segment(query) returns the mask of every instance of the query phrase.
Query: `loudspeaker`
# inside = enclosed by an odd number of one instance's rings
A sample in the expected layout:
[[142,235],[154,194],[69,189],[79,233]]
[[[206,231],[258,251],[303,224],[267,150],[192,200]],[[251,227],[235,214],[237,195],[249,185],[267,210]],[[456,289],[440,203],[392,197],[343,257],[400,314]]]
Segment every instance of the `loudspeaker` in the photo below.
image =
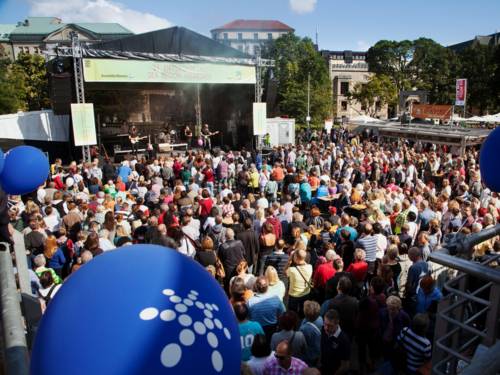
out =
[[53,73],[49,73],[49,95],[52,103],[52,107],[54,114],[59,115],[63,115],[70,114],[71,109],[70,105],[72,101],[72,75],[68,72],[59,74]]

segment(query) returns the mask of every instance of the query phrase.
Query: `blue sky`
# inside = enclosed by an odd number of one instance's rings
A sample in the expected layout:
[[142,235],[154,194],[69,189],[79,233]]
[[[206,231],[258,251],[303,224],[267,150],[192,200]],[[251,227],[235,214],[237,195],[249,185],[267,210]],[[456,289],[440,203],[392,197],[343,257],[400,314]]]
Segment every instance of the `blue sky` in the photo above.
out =
[[298,35],[314,37],[317,27],[319,31],[319,43],[321,49],[341,49],[363,50],[381,39],[414,39],[422,36],[431,38],[442,44],[447,45],[470,39],[477,35],[490,34],[500,29],[500,0],[422,0],[418,1],[396,0],[241,0],[144,0],[138,1],[124,0],[0,0],[0,23],[15,23],[29,15],[50,16],[58,16],[68,22],[82,21],[89,22],[119,22],[137,32],[174,25],[184,26],[209,36],[209,30],[235,19],[277,19],[295,28]]

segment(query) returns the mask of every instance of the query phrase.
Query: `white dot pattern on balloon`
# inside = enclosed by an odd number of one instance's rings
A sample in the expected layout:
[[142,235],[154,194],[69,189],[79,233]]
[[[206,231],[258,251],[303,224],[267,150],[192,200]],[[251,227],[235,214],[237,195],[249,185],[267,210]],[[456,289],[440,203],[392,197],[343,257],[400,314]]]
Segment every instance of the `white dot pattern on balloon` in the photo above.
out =
[[157,309],[153,307],[149,307],[142,310],[139,315],[141,320],[151,320],[157,317],[158,313],[159,313]]
[[187,312],[188,309],[186,305],[182,304],[176,304],[175,306],[175,310],[180,313],[184,313]]
[[205,318],[204,320],[204,324],[208,329],[212,330],[214,328],[214,324],[212,320],[208,318]]
[[223,359],[221,355],[218,351],[214,351],[211,356],[212,365],[213,365],[215,371],[219,372],[222,371],[223,367]]
[[192,319],[189,315],[183,314],[179,316],[178,320],[181,325],[185,327],[187,327],[191,325],[192,323]]
[[195,339],[195,335],[194,334],[191,330],[187,329],[183,329],[180,333],[179,338],[180,343],[185,346],[190,346],[194,343]]
[[204,324],[200,322],[195,322],[193,327],[194,327],[195,332],[200,335],[204,335],[206,332],[206,328]]
[[[157,308],[153,307],[146,307],[139,312],[139,319],[146,321],[151,321],[159,316],[160,320],[164,322],[173,322],[181,327],[178,338],[178,342],[167,343],[162,350],[160,354],[160,361],[163,366],[167,368],[175,368],[181,361],[186,352],[195,349],[190,349],[196,340],[196,334],[200,336],[206,336],[206,343],[211,349],[210,359],[214,370],[220,373],[224,368],[224,359],[221,353],[217,350],[222,340],[226,339],[231,341],[231,334],[228,328],[224,326],[223,322],[215,316],[220,310],[216,304],[203,301],[198,291],[192,290],[182,297],[172,289],[163,289],[161,293],[168,297],[169,302],[173,304],[167,309],[161,311]],[[189,310],[194,307],[200,310]],[[219,330],[213,331],[215,326]],[[200,320],[192,322],[196,318]]]
[[210,346],[215,349],[218,347],[218,341],[217,337],[213,332],[209,332],[207,335],[207,340]]
[[214,319],[214,323],[215,325],[218,329],[222,329],[223,326],[222,325],[221,321],[218,319]]
[[172,303],[179,303],[183,300],[179,297],[180,296],[174,295],[169,298]]
[[163,366],[170,368],[176,366],[179,362],[181,358],[182,354],[182,350],[180,346],[176,344],[170,344],[166,346],[165,346],[161,353],[160,359]]
[[175,311],[168,309],[164,310],[160,313],[160,319],[167,322],[170,321],[174,320],[176,318],[176,314]]

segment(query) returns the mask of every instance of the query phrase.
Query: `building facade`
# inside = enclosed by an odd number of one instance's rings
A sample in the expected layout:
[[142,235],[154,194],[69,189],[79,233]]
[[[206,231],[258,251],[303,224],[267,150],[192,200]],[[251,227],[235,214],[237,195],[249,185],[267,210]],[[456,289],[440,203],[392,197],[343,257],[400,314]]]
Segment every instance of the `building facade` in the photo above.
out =
[[132,32],[119,24],[115,23],[63,23],[62,20],[56,17],[29,17],[25,21],[20,22],[16,25],[0,25],[0,43],[8,56],[13,59],[16,59],[20,53],[35,54],[53,54],[56,47],[62,45],[71,45],[71,33],[76,32],[83,43],[92,43],[116,39],[134,34]]
[[246,53],[250,55],[255,55],[257,50],[267,43],[271,42],[277,39],[281,36],[288,33],[294,32],[294,29],[279,21],[273,20],[236,20],[210,31],[213,39]]
[[477,36],[473,39],[452,45],[447,47],[456,52],[460,52],[469,47],[476,44],[487,46],[487,45],[492,46],[500,46],[500,31],[492,34],[484,36]]
[[351,118],[370,113],[375,113],[374,117],[382,119],[387,119],[387,105],[375,104],[375,108],[366,108],[354,100],[349,100],[349,92],[352,92],[356,84],[360,84],[367,83],[373,73],[369,72],[369,67],[366,61],[367,52],[345,51],[321,51],[322,56],[325,58],[328,64],[329,72],[332,83],[332,92],[336,110],[335,117],[337,121],[345,121]]

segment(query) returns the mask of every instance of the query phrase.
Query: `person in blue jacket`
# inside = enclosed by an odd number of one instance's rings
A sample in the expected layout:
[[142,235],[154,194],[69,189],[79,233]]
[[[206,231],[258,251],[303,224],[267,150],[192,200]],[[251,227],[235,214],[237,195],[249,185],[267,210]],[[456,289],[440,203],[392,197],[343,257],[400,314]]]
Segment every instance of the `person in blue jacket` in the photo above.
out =
[[426,274],[420,281],[420,287],[417,292],[417,298],[416,313],[426,313],[433,302],[435,301],[436,303],[440,301],[442,297],[441,291],[436,287],[436,283],[432,276]]

